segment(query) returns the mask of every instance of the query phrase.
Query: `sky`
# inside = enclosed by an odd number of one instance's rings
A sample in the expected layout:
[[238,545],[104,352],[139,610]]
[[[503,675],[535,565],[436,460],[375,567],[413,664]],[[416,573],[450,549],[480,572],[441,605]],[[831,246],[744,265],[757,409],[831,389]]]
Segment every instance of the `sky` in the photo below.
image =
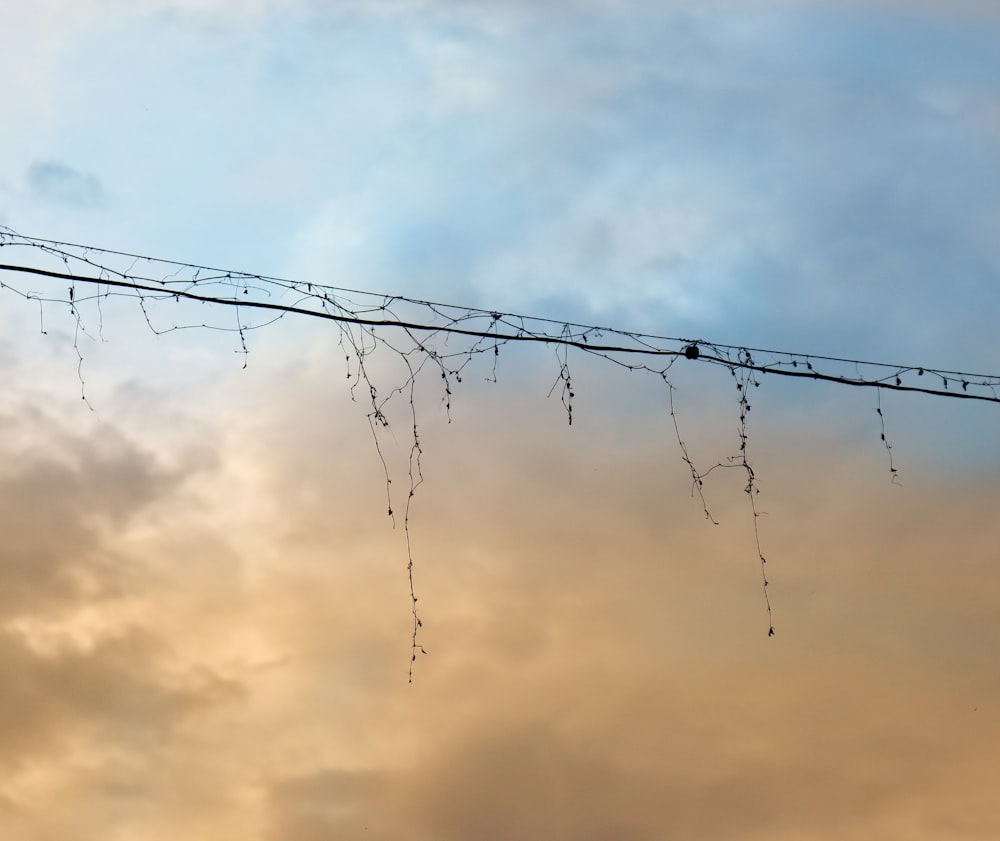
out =
[[[415,839],[612,839],[983,841],[999,837],[1000,735],[1000,428],[997,404],[763,377],[747,425],[756,519],[739,469],[712,471],[698,499],[681,446],[702,470],[739,452],[740,404],[727,370],[679,358],[668,380],[572,352],[573,424],[562,402],[561,358],[551,347],[523,345],[474,358],[446,397],[433,364],[416,378],[411,417],[404,366],[387,348],[369,358],[371,383],[393,398],[377,439],[336,324],[291,316],[240,339],[229,310],[159,303],[148,316],[129,298],[69,307],[18,296],[65,298],[66,282],[1,272],[0,663],[0,836],[30,841]],[[1000,302],[1000,9],[987,0],[830,0],[481,2],[404,0],[1,0],[0,224],[23,235],[338,287],[721,344],[1000,375],[995,324]],[[423,477],[403,527],[413,423],[417,422]],[[410,556],[425,651],[411,666]],[[772,618],[764,601],[757,541],[766,557]],[[0,262],[35,261],[37,254],[3,246]]]

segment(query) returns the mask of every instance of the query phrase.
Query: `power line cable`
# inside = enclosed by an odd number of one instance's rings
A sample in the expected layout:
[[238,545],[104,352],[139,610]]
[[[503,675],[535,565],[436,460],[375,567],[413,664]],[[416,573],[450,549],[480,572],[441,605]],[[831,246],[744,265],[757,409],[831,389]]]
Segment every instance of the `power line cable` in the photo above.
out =
[[[579,349],[631,368],[650,368],[648,364],[628,360],[656,358],[697,360],[739,370],[860,387],[919,393],[940,397],[1000,403],[1000,375],[745,346],[694,338],[673,337],[451,304],[219,268],[86,245],[20,235],[8,228],[0,228],[0,247],[22,248],[62,264],[62,269],[18,263],[0,263],[0,271],[32,275],[95,286],[100,297],[102,287],[145,300],[167,298],[274,313],[278,319],[288,314],[319,318],[372,331],[386,329],[405,330],[423,347],[429,335],[456,335],[485,342],[460,353],[438,354],[438,359],[480,353],[503,344],[524,342]],[[0,283],[27,298],[78,305],[85,299],[42,296]],[[240,334],[262,325],[241,325]],[[277,300],[290,295],[294,300]]]

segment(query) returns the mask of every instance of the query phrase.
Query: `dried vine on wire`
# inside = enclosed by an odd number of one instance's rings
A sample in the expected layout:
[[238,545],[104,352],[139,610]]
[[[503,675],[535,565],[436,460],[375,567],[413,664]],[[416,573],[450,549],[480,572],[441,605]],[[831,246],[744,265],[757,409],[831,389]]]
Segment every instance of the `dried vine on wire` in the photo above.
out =
[[[103,301],[112,298],[132,299],[153,334],[198,328],[232,332],[245,368],[249,359],[248,334],[290,316],[330,321],[339,332],[352,398],[363,397],[375,450],[384,474],[388,515],[395,524],[391,473],[380,436],[391,429],[387,409],[397,399],[408,402],[409,430],[408,488],[402,517],[405,536],[412,625],[409,677],[418,653],[426,653],[420,641],[421,622],[414,579],[414,555],[410,528],[413,499],[424,480],[416,401],[417,382],[428,371],[435,374],[449,421],[454,388],[473,359],[485,354],[492,358],[491,381],[496,381],[499,350],[512,342],[551,346],[559,367],[549,395],[558,391],[568,422],[572,425],[574,389],[569,354],[583,352],[623,368],[656,375],[668,388],[669,415],[679,449],[706,518],[717,524],[705,496],[705,479],[718,468],[742,470],[750,508],[768,618],[768,635],[774,634],[765,558],[760,540],[757,476],[749,457],[750,395],[768,375],[873,389],[892,480],[898,477],[880,403],[883,391],[909,392],[936,397],[1000,403],[1000,376],[723,344],[706,340],[655,335],[348,289],[318,283],[215,268],[27,236],[0,227],[0,287],[38,304],[41,333],[46,334],[45,307],[68,307],[73,323],[81,396],[88,406],[80,336],[88,337],[81,309],[94,304],[103,341]],[[720,366],[733,376],[738,395],[738,451],[705,470],[698,470],[681,435],[669,372],[681,357],[691,363]],[[404,364],[403,382],[388,390],[379,390],[365,363],[379,347],[397,356]],[[173,306],[179,303],[209,304],[210,320],[200,320],[193,309]],[[232,309],[235,321],[221,316]]]

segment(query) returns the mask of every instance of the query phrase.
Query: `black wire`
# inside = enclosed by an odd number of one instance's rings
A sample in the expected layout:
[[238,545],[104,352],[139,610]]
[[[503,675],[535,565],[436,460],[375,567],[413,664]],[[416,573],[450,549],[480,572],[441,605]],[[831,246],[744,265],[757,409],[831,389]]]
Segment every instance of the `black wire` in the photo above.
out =
[[[1000,374],[981,374],[916,365],[891,363],[728,344],[700,339],[667,336],[458,305],[257,274],[140,255],[134,253],[18,234],[0,225],[0,245],[35,247],[58,258],[82,262],[123,279],[97,278],[12,264],[0,264],[0,270],[34,274],[75,281],[131,288],[137,292],[178,296],[203,302],[275,310],[371,327],[393,327],[490,339],[498,341],[523,341],[574,347],[594,353],[631,354],[673,357],[690,354],[689,348],[711,349],[716,353],[697,352],[694,358],[736,369],[870,387],[1000,403],[1000,396],[967,392],[970,385],[993,389],[1000,384]],[[212,281],[240,281],[253,280],[282,287],[331,304],[344,311],[338,314],[313,310],[294,305],[202,295],[188,290]],[[90,254],[116,256],[133,260],[133,266],[140,261],[191,270],[196,273],[209,272],[215,276],[177,279],[142,278],[130,271],[113,270],[88,258]],[[823,362],[883,369],[893,373],[878,379],[855,378],[815,371],[811,362]],[[435,324],[401,320],[389,309],[395,302],[425,309],[451,323]],[[345,309],[330,297],[346,295],[373,298],[382,302],[366,311],[386,313],[385,318],[363,318],[358,310]],[[913,372],[932,375],[946,381],[942,389],[902,384],[900,375]],[[586,337],[604,334],[625,338],[639,346],[628,347],[618,344],[595,344]],[[460,322],[488,317],[492,322],[489,330],[474,330],[457,326]],[[527,325],[551,325],[560,329],[559,335],[530,331]],[[786,360],[762,364],[753,361],[751,354],[776,356]],[[185,283],[187,290],[167,289],[167,283]],[[515,332],[501,333],[495,328],[499,322]],[[956,381],[956,390],[947,389],[948,377]],[[680,349],[661,348],[657,343],[671,343]],[[143,286],[139,280],[157,283],[159,287]],[[799,361],[807,367],[805,371],[798,370]],[[462,314],[457,317],[445,311]]]

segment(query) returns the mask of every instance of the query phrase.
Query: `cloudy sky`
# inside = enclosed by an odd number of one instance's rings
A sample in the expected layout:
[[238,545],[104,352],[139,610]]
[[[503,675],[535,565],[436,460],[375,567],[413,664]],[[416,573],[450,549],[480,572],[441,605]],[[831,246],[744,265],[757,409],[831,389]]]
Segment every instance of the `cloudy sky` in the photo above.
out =
[[[410,535],[424,646],[410,685],[411,608],[403,521],[412,420],[404,390],[379,438],[397,523],[386,518],[386,475],[335,324],[290,318],[248,334],[246,355],[229,313],[185,308],[185,323],[230,327],[153,333],[134,300],[70,307],[17,296],[66,297],[65,282],[0,272],[1,463],[0,472],[0,836],[30,841],[415,839],[618,839],[980,841],[999,837],[1000,737],[1000,406],[767,377],[753,393],[749,446],[776,636],[771,636],[744,473],[717,469],[704,483],[713,526],[691,488],[662,379],[572,353],[573,425],[561,402],[560,359],[549,346],[504,347],[497,361],[476,357],[453,390],[449,420],[433,365],[414,390],[425,480],[413,498]],[[1000,10],[989,0],[835,0],[472,2],[457,0],[1,0],[0,223],[20,234],[360,290],[736,345],[1000,375]],[[678,427],[692,460],[706,468],[739,451],[739,397],[726,370],[682,359],[670,374]],[[400,361],[383,352],[369,369],[382,394],[406,383]],[[31,262],[32,253],[4,246],[0,262]],[[160,303],[151,324],[175,323]]]

